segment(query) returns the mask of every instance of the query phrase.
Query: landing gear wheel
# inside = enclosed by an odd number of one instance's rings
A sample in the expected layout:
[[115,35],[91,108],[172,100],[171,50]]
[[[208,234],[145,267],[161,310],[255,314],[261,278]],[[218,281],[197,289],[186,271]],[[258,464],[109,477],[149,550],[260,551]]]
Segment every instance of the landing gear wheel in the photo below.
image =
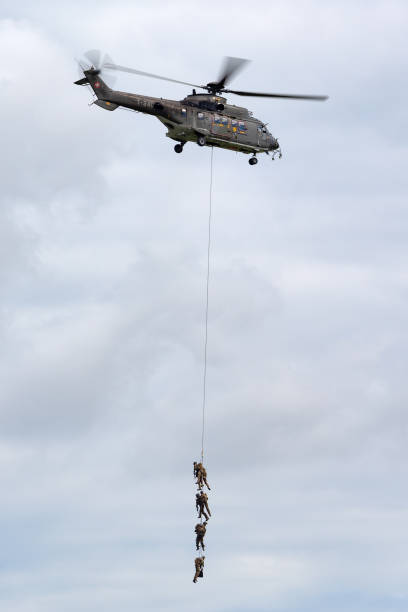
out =
[[197,144],[202,147],[206,145],[206,140],[205,136],[199,135],[197,139]]
[[181,144],[176,144],[174,147],[174,151],[177,153],[181,153],[183,150],[183,145]]
[[249,164],[252,165],[256,165],[258,163],[258,159],[255,157],[251,157],[249,160]]

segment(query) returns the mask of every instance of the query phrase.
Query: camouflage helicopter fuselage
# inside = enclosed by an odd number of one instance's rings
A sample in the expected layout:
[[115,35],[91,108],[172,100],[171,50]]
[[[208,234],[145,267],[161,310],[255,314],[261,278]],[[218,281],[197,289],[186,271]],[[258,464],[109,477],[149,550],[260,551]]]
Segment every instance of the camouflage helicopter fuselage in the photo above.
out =
[[91,86],[97,98],[94,102],[99,107],[112,111],[121,106],[136,111],[155,116],[168,128],[166,136],[180,143],[174,147],[179,154],[186,142],[194,142],[202,146],[215,146],[254,155],[262,152],[280,155],[279,144],[261,121],[255,118],[246,108],[228,104],[226,98],[211,94],[196,94],[195,90],[181,101],[172,100],[113,90],[92,70],[84,70],[84,77],[75,84]]

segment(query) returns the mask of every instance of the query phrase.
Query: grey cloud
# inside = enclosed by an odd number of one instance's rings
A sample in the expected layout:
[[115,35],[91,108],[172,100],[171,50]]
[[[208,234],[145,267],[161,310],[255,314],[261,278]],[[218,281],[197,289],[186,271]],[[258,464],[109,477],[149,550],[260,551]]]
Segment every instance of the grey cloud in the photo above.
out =
[[[404,61],[406,8],[403,2],[315,3],[260,3],[254,11],[241,1],[232,8],[211,2],[203,8],[186,3],[120,4],[83,2],[78,10],[65,3],[6,3],[2,25],[0,79],[3,95],[3,144],[0,259],[1,301],[0,480],[4,497],[0,517],[5,539],[0,558],[2,601],[10,612],[84,610],[256,610],[401,610],[407,608],[404,467],[406,463],[405,369],[406,335],[405,154]],[[329,93],[327,105],[302,105],[242,100],[267,122],[283,144],[284,159],[250,168],[245,157],[215,150],[207,399],[205,447],[214,509],[208,536],[208,564],[205,581],[192,591],[193,491],[191,464],[200,451],[209,151],[188,144],[182,156],[176,156],[160,122],[140,115],[87,108],[88,93],[71,85],[77,74],[72,57],[95,45],[109,52],[115,60],[187,80],[215,78],[222,55],[234,54],[255,60],[235,82],[248,88]],[[182,87],[122,77],[119,88],[178,98],[187,93]]]

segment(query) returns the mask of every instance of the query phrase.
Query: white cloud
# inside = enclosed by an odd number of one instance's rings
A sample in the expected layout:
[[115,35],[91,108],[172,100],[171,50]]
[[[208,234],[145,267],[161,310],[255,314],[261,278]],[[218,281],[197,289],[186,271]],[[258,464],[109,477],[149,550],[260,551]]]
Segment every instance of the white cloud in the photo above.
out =
[[[328,4],[317,2],[261,3],[252,11],[243,1],[231,6],[152,3],[146,8],[129,3],[33,4],[8,5],[0,29],[0,81],[3,95],[0,278],[3,290],[0,317],[0,482],[4,493],[0,518],[4,535],[0,557],[2,601],[9,612],[84,610],[252,610],[401,610],[407,608],[404,467],[406,460],[405,370],[406,324],[406,190],[403,81],[406,7],[402,2]],[[236,83],[251,88],[330,93],[326,106],[246,101],[282,140],[284,159],[250,168],[245,157],[215,150],[206,448],[214,515],[209,524],[206,578],[198,585],[192,584],[194,506],[191,464],[201,448],[201,407],[209,153],[191,144],[177,157],[160,124],[151,117],[87,108],[88,94],[71,84],[77,75],[72,57],[95,45],[109,52],[117,61],[191,81],[215,78],[222,54],[246,56],[255,60]],[[176,86],[121,77],[120,87],[179,98],[187,92]]]

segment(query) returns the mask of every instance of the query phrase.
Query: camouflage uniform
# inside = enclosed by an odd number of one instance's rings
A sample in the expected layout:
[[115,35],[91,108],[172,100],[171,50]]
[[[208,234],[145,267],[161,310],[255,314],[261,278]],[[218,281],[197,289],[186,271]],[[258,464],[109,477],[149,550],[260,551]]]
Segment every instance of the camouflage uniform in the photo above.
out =
[[200,545],[202,549],[204,552],[205,548],[204,541],[204,537],[206,533],[206,527],[207,523],[205,522],[202,524],[198,523],[195,527],[196,539],[196,549],[199,550]]
[[211,490],[208,484],[207,479],[207,473],[202,463],[198,463],[194,462],[194,475],[197,479],[196,485],[197,484],[200,490],[204,487],[204,482],[208,489],[209,490]]
[[194,477],[197,478],[198,478],[198,474],[203,464],[195,462],[193,464]]
[[194,577],[193,582],[196,583],[198,577],[203,577],[204,560],[205,558],[204,556],[202,557],[197,557],[195,560],[195,573]]
[[[200,519],[203,514],[207,522],[211,513],[208,504],[208,497],[202,490],[201,492],[196,494],[196,507],[199,512],[199,514],[198,519],[199,517]],[[206,508],[207,512],[204,512]]]
[[200,494],[198,493],[196,493],[196,510],[199,514],[200,512]]

